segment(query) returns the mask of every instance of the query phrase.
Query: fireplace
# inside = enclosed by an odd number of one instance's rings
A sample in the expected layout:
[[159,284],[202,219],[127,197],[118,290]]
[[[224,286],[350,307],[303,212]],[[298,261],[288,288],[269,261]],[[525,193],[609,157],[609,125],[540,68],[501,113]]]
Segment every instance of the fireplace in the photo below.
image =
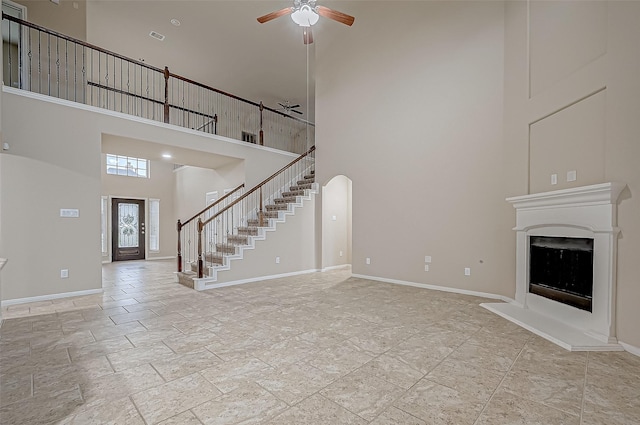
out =
[[520,196],[506,199],[516,208],[516,276],[515,299],[508,303],[486,303],[484,307],[570,350],[623,350],[616,340],[616,258],[619,229],[617,225],[617,205],[619,196],[626,185],[619,183],[604,183],[595,185]]
[[579,238],[530,236],[529,285],[529,292],[562,303],[590,312],[592,311],[593,280],[593,238]]

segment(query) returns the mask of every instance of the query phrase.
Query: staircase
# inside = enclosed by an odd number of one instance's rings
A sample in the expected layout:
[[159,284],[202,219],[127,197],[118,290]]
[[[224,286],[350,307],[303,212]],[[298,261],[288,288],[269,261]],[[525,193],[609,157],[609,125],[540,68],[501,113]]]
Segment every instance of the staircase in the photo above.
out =
[[[190,288],[198,290],[208,289],[217,285],[219,272],[230,270],[234,262],[234,267],[243,267],[242,261],[246,251],[255,249],[257,241],[265,240],[269,232],[276,232],[277,224],[283,223],[319,191],[315,182],[314,157],[315,146],[310,150],[258,185],[245,193],[240,195],[243,185],[183,224],[178,221],[178,282]],[[185,245],[189,245],[184,256],[181,248]]]

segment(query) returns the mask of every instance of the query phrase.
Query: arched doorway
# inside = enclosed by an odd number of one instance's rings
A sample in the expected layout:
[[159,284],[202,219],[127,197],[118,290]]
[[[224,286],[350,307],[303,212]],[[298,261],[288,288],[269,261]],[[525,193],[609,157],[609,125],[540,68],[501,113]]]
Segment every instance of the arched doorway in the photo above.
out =
[[352,252],[352,180],[343,175],[339,175],[332,178],[322,189],[322,270],[346,266],[351,264]]

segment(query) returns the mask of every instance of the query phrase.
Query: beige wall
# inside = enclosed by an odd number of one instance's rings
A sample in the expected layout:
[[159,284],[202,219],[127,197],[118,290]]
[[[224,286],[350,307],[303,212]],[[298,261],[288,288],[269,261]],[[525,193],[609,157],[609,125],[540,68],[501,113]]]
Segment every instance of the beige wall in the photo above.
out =
[[[158,145],[158,152],[168,146],[187,152],[201,151],[200,158],[244,158],[247,168],[245,178],[250,185],[260,181],[290,161],[294,155],[227,140],[214,136],[172,128],[163,124],[96,110],[75,104],[5,88],[2,98],[4,105],[2,119],[3,139],[11,144],[11,151],[2,154],[0,177],[0,215],[3,232],[0,244],[0,255],[10,259],[2,273],[2,300],[9,300],[101,288],[100,210],[101,182],[101,146],[104,134],[128,140],[145,140],[148,146]],[[79,208],[80,219],[59,219],[59,208]],[[60,271],[64,268],[69,268],[69,279],[60,279]]]
[[[336,34],[337,39],[318,36],[316,64],[317,169],[318,181],[325,182],[335,175],[347,175],[353,181],[353,273],[513,296],[515,268],[514,214],[506,203],[503,167],[503,95],[504,5],[499,2],[402,2],[402,8],[395,2],[350,2],[340,9],[357,17],[355,26]],[[433,256],[430,271],[424,272],[425,255]],[[464,267],[471,267],[471,276],[464,277]],[[367,257],[372,259],[370,265],[364,264]]]
[[322,268],[351,264],[351,230],[352,226],[351,207],[351,192],[352,182],[348,177],[342,175],[332,178],[322,189]]
[[48,0],[12,0],[16,3],[23,5],[27,7],[27,20],[50,29],[81,40],[86,40],[87,33],[86,20],[86,0],[61,0],[58,5]]
[[[142,199],[146,201],[145,214],[149,214],[148,199],[160,199],[160,250],[156,252],[149,251],[148,234],[146,247],[148,252],[147,258],[176,257],[177,240],[174,192],[173,188],[174,182],[173,163],[154,161],[150,161],[150,178],[136,178],[132,177],[106,174],[106,155],[102,153],[102,195],[109,197],[109,208],[111,208],[111,198],[129,198]],[[111,261],[111,246],[109,242],[109,253],[102,261]],[[109,213],[109,224],[111,224],[111,214]],[[119,152],[108,152],[115,154]],[[147,229],[149,224],[147,219]]]
[[[635,41],[640,39],[640,2],[531,2],[528,11],[526,2],[506,2],[505,89],[505,154],[510,167],[508,195],[519,195],[611,181],[625,182],[629,188],[622,194],[618,212],[618,224],[621,230],[618,248],[618,263],[617,332],[619,340],[640,347],[640,334],[636,331],[640,318],[636,305],[640,295],[638,253],[640,249],[640,203],[636,193],[640,187],[639,157],[640,111],[640,54]],[[566,171],[577,170],[576,182],[566,182]],[[552,186],[550,176],[553,172],[558,174],[558,184]]]
[[176,170],[175,175],[176,216],[183,221],[183,222],[199,211],[206,207],[206,194],[209,192],[218,191],[218,199],[223,198],[225,189],[234,189],[244,182],[244,164],[241,160],[236,163],[215,169],[187,166]]

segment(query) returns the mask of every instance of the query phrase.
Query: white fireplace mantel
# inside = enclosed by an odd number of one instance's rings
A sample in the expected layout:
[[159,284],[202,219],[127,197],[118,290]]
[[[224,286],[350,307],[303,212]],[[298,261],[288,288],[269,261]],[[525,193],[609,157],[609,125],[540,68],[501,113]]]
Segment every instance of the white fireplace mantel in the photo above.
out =
[[[612,182],[600,184],[507,198],[516,210],[516,287],[515,304],[483,304],[484,307],[570,350],[623,350],[616,340],[616,266],[618,233],[617,222],[617,201],[626,184]],[[529,292],[529,245],[531,236],[579,237],[594,239],[592,312],[585,311]]]

